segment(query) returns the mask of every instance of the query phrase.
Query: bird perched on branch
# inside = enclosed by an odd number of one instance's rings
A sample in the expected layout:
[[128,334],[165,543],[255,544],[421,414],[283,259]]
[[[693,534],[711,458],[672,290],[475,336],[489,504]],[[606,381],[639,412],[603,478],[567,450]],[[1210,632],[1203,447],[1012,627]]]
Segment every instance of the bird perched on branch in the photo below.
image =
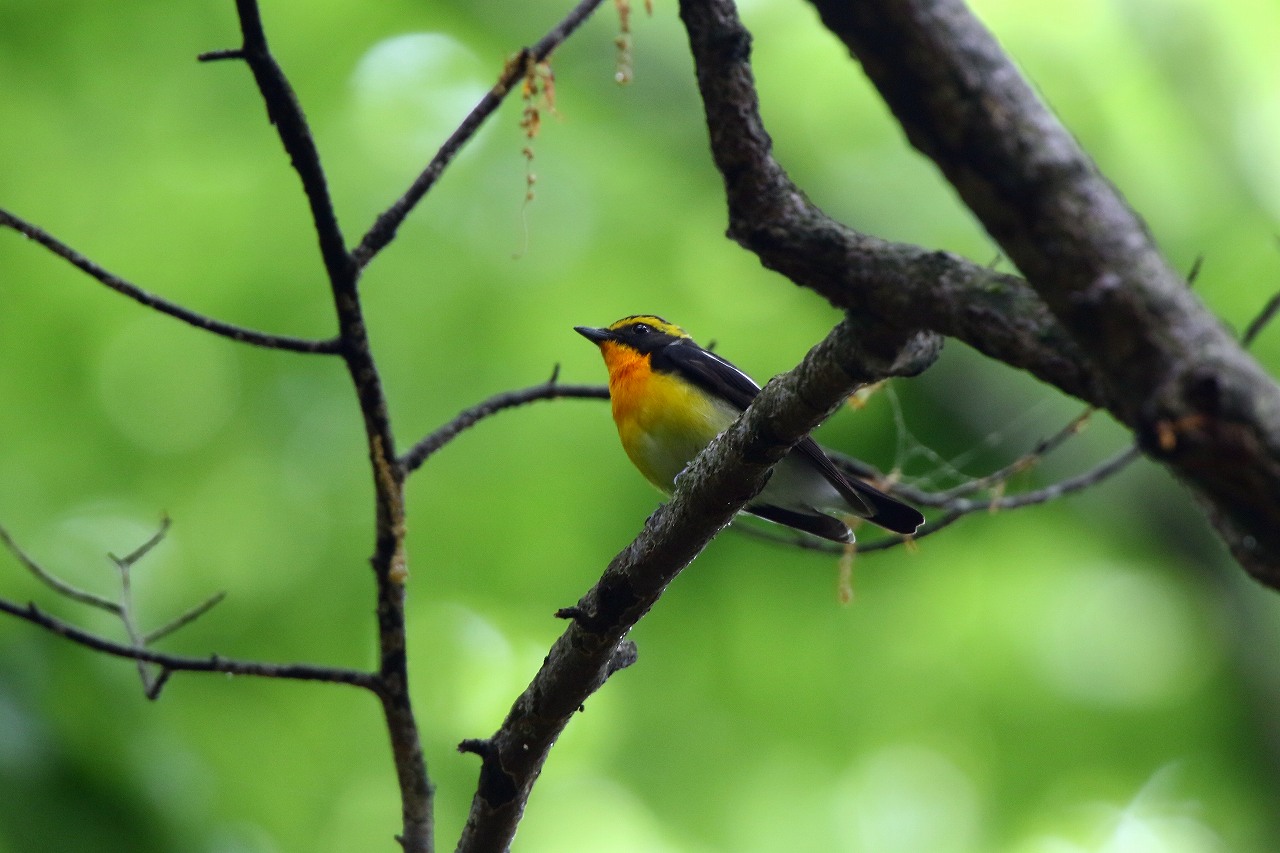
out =
[[[697,345],[683,329],[651,314],[626,317],[605,328],[578,326],[574,330],[599,346],[608,370],[613,416],[626,454],[646,478],[669,495],[676,477],[694,457],[741,414],[761,390],[759,386],[733,364]],[[816,442],[806,436],[777,464],[769,481],[744,511],[774,522],[837,542],[854,542],[852,530],[832,513],[858,516],[889,530],[909,536],[925,521],[920,512],[838,469]]]

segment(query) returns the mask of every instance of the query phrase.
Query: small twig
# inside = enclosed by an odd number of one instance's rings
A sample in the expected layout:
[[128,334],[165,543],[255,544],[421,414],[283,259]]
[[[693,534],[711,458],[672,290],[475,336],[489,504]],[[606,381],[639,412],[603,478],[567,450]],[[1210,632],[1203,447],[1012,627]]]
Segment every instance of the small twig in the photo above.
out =
[[155,664],[171,671],[211,672],[258,677],[347,684],[365,689],[380,695],[382,690],[381,682],[375,674],[362,671],[305,664],[276,664],[229,659],[214,655],[204,658],[183,657],[125,645],[85,631],[45,613],[29,602],[25,607],[0,597],[0,612],[4,612],[48,630],[77,644],[112,656]]
[[245,52],[241,49],[236,48],[234,49],[226,49],[203,52],[197,56],[197,61],[202,62],[209,62],[227,60],[241,60],[245,59]]
[[161,520],[160,526],[155,534],[123,558],[108,554],[109,558],[118,566],[131,566],[143,558],[165,538],[171,526],[171,519],[165,514]]
[[155,295],[115,275],[84,256],[39,227],[5,210],[0,209],[0,226],[5,226],[28,237],[106,286],[142,305],[208,332],[243,343],[270,349],[313,354],[333,354],[339,351],[337,340],[316,340],[269,334],[223,322],[198,313]]
[[1028,469],[1049,453],[1057,449],[1080,432],[1095,410],[1088,408],[1055,433],[1041,440],[1029,451],[1005,466],[981,477],[970,479],[950,489],[935,491],[904,483],[899,483],[868,463],[827,448],[826,453],[841,470],[889,489],[907,501],[927,507],[945,508],[951,505],[954,500],[1004,483],[1011,477]]
[[500,393],[461,412],[451,420],[420,440],[405,453],[400,461],[406,474],[416,470],[433,454],[464,431],[484,418],[504,410],[536,401],[564,398],[608,399],[608,388],[603,386],[573,385],[558,385],[559,368],[558,364],[550,379],[542,384],[519,390]]
[[468,738],[461,741],[457,747],[457,752],[465,754],[473,754],[479,756],[484,757],[492,752],[492,743],[489,739],[473,738]]
[[[137,625],[132,597],[131,569],[163,540],[171,525],[171,520],[165,515],[157,532],[124,557],[108,556],[119,572],[121,587],[120,600],[116,602],[78,589],[61,580],[46,570],[22,550],[4,528],[0,526],[0,539],[19,561],[41,580],[65,597],[107,611],[121,620],[133,648],[143,648],[194,621],[222,600],[226,593],[219,593],[153,632],[143,635]],[[160,687],[156,679],[167,680],[166,669],[152,677],[145,661],[138,660],[137,665],[146,695],[151,698],[158,696]]]
[[226,591],[220,591],[161,627],[150,632],[143,636],[142,644],[148,646],[169,635],[191,623],[207,612],[226,598]]
[[522,50],[513,61],[507,62],[495,86],[486,93],[447,140],[405,193],[379,216],[351,253],[357,265],[363,269],[393,239],[400,225],[431,188],[458,152],[497,109],[516,83],[523,78],[529,63],[540,63],[585,21],[604,0],[583,0],[563,19],[535,44]]
[[103,610],[120,617],[121,609],[119,604],[100,596],[73,586],[61,580],[46,570],[20,548],[4,527],[0,526],[0,540],[17,559],[37,578],[63,596],[78,602]]
[[174,671],[167,668],[161,668],[157,676],[146,691],[144,695],[149,701],[153,701],[157,700],[162,689],[167,683],[173,672]]
[[[119,616],[132,646],[136,648],[146,646],[138,626],[134,614],[131,579],[132,560],[119,558],[109,555],[119,572],[121,587]],[[137,661],[136,665],[146,695],[153,695],[154,681],[144,661]],[[168,525],[167,517],[160,532],[137,550],[133,554],[144,554],[159,541]],[[159,695],[157,690],[154,695]]]
[[1262,310],[1248,326],[1241,338],[1241,343],[1246,347],[1250,346],[1258,336],[1280,311],[1280,293],[1276,293],[1268,301]]
[[[163,541],[171,526],[171,519],[165,514],[158,529],[154,534],[124,557],[117,557],[109,552],[108,556],[120,574],[121,589],[119,615],[131,644],[135,647],[145,647],[148,643],[138,626],[134,608],[132,592],[132,568]],[[161,670],[153,677],[145,662],[137,661],[137,667],[146,697],[153,699],[158,697],[163,679],[167,680],[166,670]]]
[[1202,270],[1205,258],[1204,254],[1198,254],[1194,260],[1185,278],[1186,282],[1189,287],[1194,285],[1198,278]]
[[962,497],[1006,482],[1013,476],[1029,469],[1045,456],[1079,434],[1095,410],[1091,406],[1054,434],[1038,442],[1034,448],[1007,465],[982,477],[974,478],[953,488],[937,492],[921,492],[918,501],[926,506],[946,506],[953,498]]
[[[932,500],[942,493],[931,493],[894,487],[889,490],[922,504],[943,509],[943,514],[931,520],[911,536],[889,535],[865,544],[860,542],[857,547],[859,554],[871,553],[914,542],[939,531],[965,516],[973,513],[1008,511],[1049,502],[1095,485],[1119,472],[1143,454],[1135,444],[1087,471],[1033,491],[1011,495],[1004,495],[992,500],[954,498],[944,501]],[[754,538],[832,554],[842,554],[844,546],[809,537],[802,537],[778,530],[736,524],[731,528]]]

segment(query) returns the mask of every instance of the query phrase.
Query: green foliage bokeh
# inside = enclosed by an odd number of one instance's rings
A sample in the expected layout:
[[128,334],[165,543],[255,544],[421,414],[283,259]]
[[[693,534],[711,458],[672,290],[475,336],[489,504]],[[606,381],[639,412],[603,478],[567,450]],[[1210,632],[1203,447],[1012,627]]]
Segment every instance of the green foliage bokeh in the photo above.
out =
[[[635,632],[641,659],[592,698],[555,749],[532,799],[515,850],[940,852],[1265,851],[1280,847],[1280,727],[1272,710],[1280,684],[1280,607],[1228,560],[1185,494],[1158,470],[1140,464],[1109,484],[1047,507],[969,519],[914,549],[858,559],[853,605],[837,604],[835,560],[724,534],[699,558]],[[358,412],[338,360],[259,351],[208,336],[124,300],[9,231],[0,235],[0,522],[49,570],[108,595],[114,590],[107,554],[131,551],[169,513],[173,533],[136,572],[140,613],[153,626],[219,589],[228,600],[163,645],[173,652],[372,667],[371,491]],[[644,311],[669,317],[761,379],[790,367],[837,319],[823,301],[770,273],[724,237],[725,213],[675,4],[658,0],[653,18],[635,13],[634,84],[614,84],[616,17],[609,3],[554,56],[557,102],[534,143],[535,198],[526,205],[519,98],[511,99],[451,168],[361,282],[372,335],[402,447],[489,394],[542,381],[558,363],[567,382],[603,381],[598,355],[570,329]],[[292,335],[330,336],[332,312],[303,198],[243,65],[195,63],[197,53],[239,43],[232,4],[9,2],[0,9],[0,205],[36,222],[109,269],[161,295],[225,320]],[[180,674],[149,704],[133,669],[10,619],[0,620],[0,851],[237,851],[393,849],[399,809],[382,720],[373,699],[348,688]],[[577,599],[639,527],[658,498],[628,466],[600,401],[537,403],[483,422],[432,459],[409,484],[410,634],[414,694],[438,796],[439,846],[452,847],[474,789],[477,763],[454,745],[492,733],[562,627],[550,614]],[[1183,269],[1206,256],[1196,291],[1227,322],[1242,328],[1280,282],[1274,235],[1280,215],[1280,84],[1274,61],[1280,13],[1269,0],[1092,0],[1055,7],[987,0],[976,8]],[[403,190],[512,54],[560,18],[567,3],[315,3],[263,0],[268,35],[312,122],[348,242]],[[999,254],[928,162],[911,151],[856,67],[801,2],[745,1],[763,107],[781,161],[813,199],[856,228],[989,261]],[[938,367],[824,426],[823,441],[925,484],[986,473],[1072,418],[1079,406],[952,343]],[[1099,415],[1086,433],[1011,487],[1028,489],[1084,468],[1124,445],[1124,433]],[[0,593],[109,634],[119,627],[58,598],[0,555]],[[1280,362],[1280,333],[1265,333],[1254,349],[1271,370]]]

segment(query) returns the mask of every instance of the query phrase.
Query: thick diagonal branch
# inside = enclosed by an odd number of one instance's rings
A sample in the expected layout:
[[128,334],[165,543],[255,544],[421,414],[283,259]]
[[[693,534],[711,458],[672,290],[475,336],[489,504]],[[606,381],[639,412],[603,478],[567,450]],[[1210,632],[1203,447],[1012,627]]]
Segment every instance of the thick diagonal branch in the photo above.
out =
[[827,25],[856,55],[916,147],[931,157],[1049,307],[1104,384],[1106,408],[1134,431],[1146,454],[1163,461],[1196,492],[1238,561],[1262,582],[1280,588],[1280,388],[1203,305],[1164,259],[1145,225],[1037,95],[993,37],[960,0],[811,0]]
[[599,581],[571,611],[574,621],[554,645],[535,678],[515,704],[499,731],[487,741],[469,743],[467,749],[483,756],[480,783],[458,851],[501,851],[507,848],[546,756],[572,715],[612,672],[614,656],[628,631],[656,602],[670,582],[766,483],[772,465],[822,420],[859,384],[895,374],[917,371],[937,354],[937,340],[929,335],[911,339],[911,346],[901,346],[903,338],[888,336],[874,342],[861,341],[852,323],[845,320],[813,349],[796,369],[768,383],[752,406],[680,475],[672,499],[653,514],[638,537],[614,558]]
[[856,231],[828,216],[803,194],[772,155],[772,141],[762,122],[750,59],[751,37],[738,17],[732,0],[681,0],[680,12],[689,36],[709,131],[712,156],[724,180],[729,216],[728,235],[758,255],[764,265],[823,295],[833,304],[879,323],[908,328],[926,328],[960,339],[989,356],[1024,370],[1089,402],[1101,404],[1102,389],[1069,337],[1026,282],[947,253],[888,241]]
[[760,115],[749,59],[750,39],[730,0],[681,0],[681,15],[688,30],[715,160],[725,180],[730,235],[760,256],[763,263],[873,322],[941,331],[1094,405],[1105,407],[1133,429],[1147,454],[1164,460],[1205,499],[1211,517],[1241,564],[1269,585],[1280,586],[1280,392],[1187,291],[1184,282],[1157,254],[1143,226],[1038,100],[992,40],[957,0],[867,0],[857,3],[814,0],[827,25],[854,49],[915,144],[935,159],[1038,291],[1014,276],[997,274],[947,254],[883,241],[836,223],[807,199],[774,159]]

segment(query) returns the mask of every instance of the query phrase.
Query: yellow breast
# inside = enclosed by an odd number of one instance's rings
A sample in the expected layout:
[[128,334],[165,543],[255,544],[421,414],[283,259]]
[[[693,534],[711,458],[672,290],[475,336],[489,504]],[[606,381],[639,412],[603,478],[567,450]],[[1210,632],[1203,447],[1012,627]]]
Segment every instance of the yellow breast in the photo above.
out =
[[676,476],[714,437],[731,423],[738,413],[733,407],[712,398],[678,376],[652,370],[649,355],[607,342],[601,347],[609,372],[613,416],[625,451],[635,465],[647,479],[664,492],[670,492]]

